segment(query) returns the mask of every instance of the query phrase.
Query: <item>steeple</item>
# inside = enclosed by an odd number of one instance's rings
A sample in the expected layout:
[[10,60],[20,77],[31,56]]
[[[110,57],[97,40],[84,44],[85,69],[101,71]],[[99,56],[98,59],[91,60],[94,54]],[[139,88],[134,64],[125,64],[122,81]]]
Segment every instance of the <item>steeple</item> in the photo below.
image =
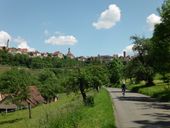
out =
[[9,48],[9,38],[7,41],[6,48]]
[[72,59],[76,57],[71,53],[70,48],[69,47],[68,50],[67,57],[71,58]]
[[70,48],[68,48],[68,54],[72,53],[70,52]]

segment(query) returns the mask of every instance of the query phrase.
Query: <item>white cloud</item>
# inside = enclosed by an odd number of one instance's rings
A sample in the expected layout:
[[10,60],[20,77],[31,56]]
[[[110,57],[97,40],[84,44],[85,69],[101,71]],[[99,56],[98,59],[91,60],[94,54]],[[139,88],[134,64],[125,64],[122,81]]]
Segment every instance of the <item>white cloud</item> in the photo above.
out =
[[45,39],[45,43],[55,45],[75,45],[73,44],[77,43],[77,39],[73,36],[71,35],[56,35],[49,37],[46,41]]
[[154,30],[154,26],[157,24],[160,24],[161,22],[161,17],[154,14],[152,14],[148,16],[146,20],[147,24],[148,22],[149,28],[152,32]]
[[27,48],[29,52],[30,51],[35,51],[35,49],[30,47],[28,44],[28,42],[24,39],[20,37],[18,37],[14,39],[14,42],[16,42],[18,46],[16,47],[21,48]]
[[6,46],[7,44],[8,39],[10,41],[11,40],[11,36],[6,32],[4,31],[0,31],[0,46]]
[[134,53],[132,49],[134,45],[135,44],[131,44],[129,45],[124,49],[123,50],[121,54],[122,55],[123,55],[123,51],[127,52],[126,53],[126,55],[130,55],[130,56],[134,55]]
[[112,5],[109,5],[108,9],[107,9],[101,13],[99,18],[97,22],[93,22],[92,26],[93,25],[96,29],[109,29],[115,25],[116,25],[117,22],[120,21],[121,16],[121,12],[120,8],[116,5],[114,4],[110,4]]

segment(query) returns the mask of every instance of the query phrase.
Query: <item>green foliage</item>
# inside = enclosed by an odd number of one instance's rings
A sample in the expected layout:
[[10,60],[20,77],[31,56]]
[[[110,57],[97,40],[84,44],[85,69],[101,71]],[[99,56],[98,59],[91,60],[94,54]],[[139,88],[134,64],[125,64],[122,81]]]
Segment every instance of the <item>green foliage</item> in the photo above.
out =
[[13,98],[13,102],[18,103],[16,104],[20,104],[20,101],[28,99],[29,95],[28,90],[28,86],[34,85],[34,81],[35,83],[33,76],[31,76],[31,74],[25,70],[21,69],[13,68],[15,69],[12,69],[8,71],[1,75],[0,80],[0,91],[3,93],[11,94],[11,95]]
[[153,51],[154,65],[157,71],[161,73],[161,74],[165,74],[169,72],[170,72],[170,32],[169,34],[170,30],[170,0],[165,0],[160,10],[159,10],[162,22],[160,24],[156,25],[153,35],[152,39],[153,41]]
[[150,54],[152,50],[152,46],[151,41],[150,39],[143,38],[136,36],[132,36],[131,39],[132,39],[134,44],[133,48],[134,52],[136,52],[137,55],[129,62],[127,64],[125,67],[124,73],[126,78],[135,78],[136,80],[136,82],[138,82],[142,80],[144,80],[146,81],[148,85],[153,84],[153,79],[155,72],[153,66],[152,60],[152,56]]
[[110,81],[111,83],[115,83],[115,84],[120,82],[121,78],[122,78],[123,68],[123,64],[121,60],[117,59],[113,59],[110,63],[109,62],[107,66],[109,73]]
[[40,82],[39,86],[40,92],[41,92],[43,97],[45,98],[46,102],[51,102],[55,100],[55,98],[59,97],[57,95],[58,93],[63,91],[63,87],[62,87],[60,79],[55,76],[55,73],[47,69],[43,70],[39,75],[38,79]]

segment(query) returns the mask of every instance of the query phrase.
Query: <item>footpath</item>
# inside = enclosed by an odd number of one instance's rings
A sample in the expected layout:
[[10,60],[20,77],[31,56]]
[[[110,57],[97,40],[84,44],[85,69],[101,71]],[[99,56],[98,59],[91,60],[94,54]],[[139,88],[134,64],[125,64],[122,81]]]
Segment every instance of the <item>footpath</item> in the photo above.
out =
[[143,95],[138,93],[127,92],[125,96],[123,98],[121,91],[121,89],[115,88],[107,88],[111,96],[113,104],[115,117],[116,119],[116,124],[117,128],[170,128],[170,102],[160,102],[156,101],[148,96]]

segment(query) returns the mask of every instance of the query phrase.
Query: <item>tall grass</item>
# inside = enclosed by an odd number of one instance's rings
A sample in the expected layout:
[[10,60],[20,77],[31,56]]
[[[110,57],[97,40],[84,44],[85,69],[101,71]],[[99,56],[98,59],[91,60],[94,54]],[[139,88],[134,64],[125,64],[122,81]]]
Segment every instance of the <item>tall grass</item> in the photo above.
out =
[[115,127],[113,114],[112,103],[109,95],[107,91],[103,89],[99,92],[101,93],[97,93],[93,94],[95,95],[94,101],[95,99],[95,103],[93,107],[85,106],[79,102],[75,103],[74,104],[73,106],[69,106],[69,110],[67,107],[54,118],[50,121],[48,128],[113,128]]
[[115,127],[113,114],[112,103],[109,95],[107,91],[103,89],[98,93],[96,92],[91,92],[91,93],[87,95],[94,95],[94,101],[95,103],[93,107],[84,106],[80,96],[78,95],[73,94],[68,96],[64,95],[59,95],[60,99],[56,102],[51,104],[41,105],[37,107],[32,109],[32,119],[28,119],[28,111],[26,110],[17,111],[12,113],[8,113],[7,115],[0,115],[0,128],[113,128]]

